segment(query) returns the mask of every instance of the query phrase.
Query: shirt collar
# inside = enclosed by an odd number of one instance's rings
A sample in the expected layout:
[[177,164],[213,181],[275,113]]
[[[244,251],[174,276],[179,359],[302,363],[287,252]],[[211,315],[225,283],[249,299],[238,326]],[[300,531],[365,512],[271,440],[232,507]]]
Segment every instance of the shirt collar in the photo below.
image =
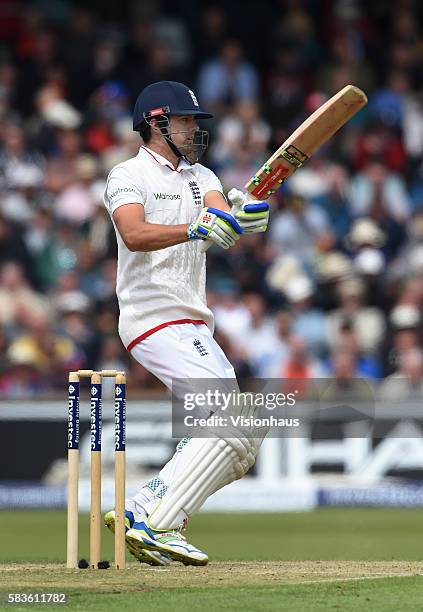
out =
[[170,161],[161,155],[147,147],[145,145],[141,146],[138,155],[146,153],[150,155],[157,163],[163,166],[167,166],[169,168],[173,171],[179,172],[183,170],[190,169],[192,166],[185,159],[181,158],[177,168],[175,168]]

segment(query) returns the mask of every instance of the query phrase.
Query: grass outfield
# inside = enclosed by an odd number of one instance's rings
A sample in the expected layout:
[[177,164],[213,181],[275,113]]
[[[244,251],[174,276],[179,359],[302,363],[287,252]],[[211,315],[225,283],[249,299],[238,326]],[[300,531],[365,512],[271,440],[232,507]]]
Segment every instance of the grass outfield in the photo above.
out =
[[[67,570],[64,566],[66,517],[64,512],[18,511],[0,511],[0,602],[8,591],[31,592],[66,592],[69,598],[65,610],[116,610],[152,607],[156,611],[187,610],[241,610],[340,611],[403,611],[423,608],[423,545],[421,537],[423,512],[415,510],[348,509],[323,509],[308,513],[268,514],[200,514],[191,521],[189,532],[190,539],[209,553],[211,563],[205,568],[185,567],[178,563],[170,568],[151,568],[130,562],[124,571]],[[88,516],[82,516],[80,529],[81,557],[88,555]],[[103,557],[111,560],[113,556],[113,537],[104,529]],[[30,606],[0,604],[0,609],[25,610]],[[48,610],[63,609],[63,606],[48,605]]]

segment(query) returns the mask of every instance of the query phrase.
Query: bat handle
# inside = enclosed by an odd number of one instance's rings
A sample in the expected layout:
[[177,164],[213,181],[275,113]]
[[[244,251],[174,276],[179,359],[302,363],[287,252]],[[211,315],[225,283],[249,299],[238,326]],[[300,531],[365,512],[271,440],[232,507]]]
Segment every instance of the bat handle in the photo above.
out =
[[232,188],[228,193],[228,198],[230,201],[232,205],[231,212],[237,212],[239,211],[246,200],[246,195],[241,191],[235,188]]
[[208,249],[211,246],[212,242],[208,240],[203,240],[200,246],[200,252],[205,253]]
[[[243,205],[246,200],[246,195],[238,189],[232,188],[228,193],[228,198],[232,205],[231,209],[231,213],[236,213],[240,211]],[[200,247],[200,252],[206,252],[211,245],[211,241],[204,240]]]

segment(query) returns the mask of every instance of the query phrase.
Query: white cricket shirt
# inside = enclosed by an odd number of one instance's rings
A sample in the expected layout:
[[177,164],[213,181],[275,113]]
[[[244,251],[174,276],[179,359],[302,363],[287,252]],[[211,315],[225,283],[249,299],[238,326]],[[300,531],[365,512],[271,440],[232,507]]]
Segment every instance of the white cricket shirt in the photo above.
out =
[[205,293],[206,268],[205,255],[200,249],[201,241],[193,241],[151,252],[130,252],[122,239],[113,220],[113,213],[118,207],[131,203],[138,203],[144,206],[145,220],[150,223],[173,225],[193,222],[203,206],[204,195],[209,191],[215,190],[223,192],[220,181],[213,172],[200,164],[189,165],[187,161],[181,160],[176,171],[166,158],[142,146],[137,156],[115,166],[109,173],[104,200],[115,229],[118,247],[117,294],[120,309],[119,334],[125,346],[130,350],[141,340],[165,326],[180,323],[205,323],[213,333],[214,323],[213,314],[206,304]]

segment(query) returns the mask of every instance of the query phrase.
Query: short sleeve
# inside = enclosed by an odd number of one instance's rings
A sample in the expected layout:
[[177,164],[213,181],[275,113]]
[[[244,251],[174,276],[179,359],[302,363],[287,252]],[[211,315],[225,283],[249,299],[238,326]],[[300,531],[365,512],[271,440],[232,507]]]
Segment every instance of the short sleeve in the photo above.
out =
[[221,183],[218,177],[209,169],[197,163],[198,168],[197,173],[197,179],[201,186],[204,195],[210,191],[217,191],[223,194],[223,188]]
[[107,209],[111,215],[119,207],[125,204],[136,203],[144,204],[146,200],[146,194],[144,189],[139,180],[135,181],[128,170],[121,166],[117,166],[110,171],[108,178],[104,198],[104,202]]

